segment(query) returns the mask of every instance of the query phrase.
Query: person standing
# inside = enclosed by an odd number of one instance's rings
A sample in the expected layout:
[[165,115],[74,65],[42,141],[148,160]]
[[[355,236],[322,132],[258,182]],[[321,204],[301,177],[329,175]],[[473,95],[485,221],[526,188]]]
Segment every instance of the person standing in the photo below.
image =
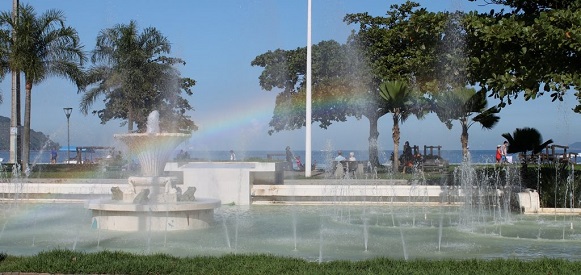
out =
[[55,148],[54,147],[51,151],[51,164],[56,164],[57,162],[58,153],[57,152]]
[[503,145],[501,147],[501,162],[503,163],[507,163],[508,161],[507,157],[507,153],[508,141],[504,141]]
[[236,161],[236,155],[234,151],[232,150],[230,150],[230,161]]
[[502,158],[502,152],[501,145],[497,145],[495,157],[497,165],[498,164],[501,162]]
[[80,147],[77,147],[76,150],[76,157],[75,155],[76,163],[78,164],[82,164],[82,151]]
[[412,149],[410,145],[409,146],[409,141],[406,141],[403,148],[403,153],[400,159],[403,162],[399,165],[402,165],[407,166],[411,164],[413,157]]
[[286,152],[286,158],[287,166],[287,170],[293,170],[293,161],[295,160],[294,155],[291,150],[290,146],[287,146],[285,150]]

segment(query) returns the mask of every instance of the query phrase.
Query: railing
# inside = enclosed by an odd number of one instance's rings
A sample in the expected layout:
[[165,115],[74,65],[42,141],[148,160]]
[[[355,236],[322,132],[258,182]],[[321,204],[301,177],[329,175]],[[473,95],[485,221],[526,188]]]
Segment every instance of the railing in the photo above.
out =
[[[531,163],[541,163],[545,164],[550,163],[565,163],[572,162],[577,163],[577,154],[568,152],[569,146],[559,145],[550,145],[546,146],[544,150],[537,154],[531,156],[527,156],[526,162]],[[519,156],[522,161],[523,156],[519,155]]]

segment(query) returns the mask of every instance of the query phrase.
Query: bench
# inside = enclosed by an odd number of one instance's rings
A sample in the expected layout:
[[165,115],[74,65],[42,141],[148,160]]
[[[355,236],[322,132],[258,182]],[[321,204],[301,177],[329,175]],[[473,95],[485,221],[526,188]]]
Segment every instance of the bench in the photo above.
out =
[[347,173],[352,176],[365,174],[364,173],[364,164],[368,163],[366,162],[368,161],[349,161],[345,160],[347,161],[333,161],[331,167],[330,174],[335,176],[337,178],[345,177]]
[[[430,146],[424,145],[424,153],[423,158],[421,162],[421,167],[423,171],[427,172],[434,171],[443,172],[448,169],[449,164],[447,160],[446,160],[441,157],[441,152],[442,146],[438,145],[439,146]],[[437,154],[438,155],[434,154],[434,149],[437,149]],[[427,153],[429,149],[429,154]]]
[[443,172],[447,170],[449,166],[449,162],[439,157],[436,157],[432,158],[424,159],[421,164],[422,170],[425,172],[435,171],[439,172]]
[[547,145],[544,150],[537,154],[531,155],[527,155],[525,160],[523,155],[519,153],[519,159],[527,163],[534,164],[539,163],[543,164],[560,163],[577,163],[577,154],[566,151],[570,148],[568,146],[558,145]]

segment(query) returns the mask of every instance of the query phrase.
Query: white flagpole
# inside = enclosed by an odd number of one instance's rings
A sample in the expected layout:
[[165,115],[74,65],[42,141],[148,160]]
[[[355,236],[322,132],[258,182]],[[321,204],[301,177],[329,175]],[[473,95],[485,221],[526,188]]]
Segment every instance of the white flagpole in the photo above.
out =
[[306,129],[305,152],[305,177],[311,177],[311,125],[312,116],[311,111],[311,56],[312,52],[311,45],[312,47],[311,34],[311,0],[308,0],[308,11],[307,18],[308,16],[307,27],[307,54],[306,77]]

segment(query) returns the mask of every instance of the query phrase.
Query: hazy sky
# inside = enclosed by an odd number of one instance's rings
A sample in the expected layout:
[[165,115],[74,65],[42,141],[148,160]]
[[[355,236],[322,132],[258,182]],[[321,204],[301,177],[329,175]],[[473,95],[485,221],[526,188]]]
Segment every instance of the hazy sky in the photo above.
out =
[[[179,68],[182,75],[195,79],[194,95],[188,98],[195,109],[191,115],[200,130],[193,133],[192,138],[181,146],[194,150],[260,150],[283,151],[288,144],[296,150],[305,150],[305,129],[276,133],[269,137],[267,133],[277,91],[262,91],[258,83],[261,67],[251,67],[250,62],[257,56],[267,51],[279,48],[287,50],[306,46],[307,0],[189,0],[177,1],[117,0],[101,1],[55,0],[29,1],[21,0],[21,4],[29,3],[34,6],[38,15],[51,8],[62,10],[66,16],[68,25],[76,28],[87,52],[93,49],[98,31],[119,24],[128,24],[131,19],[137,21],[140,31],[147,27],[155,27],[172,42],[172,56],[183,58],[188,64]],[[83,116],[78,110],[81,97],[74,86],[64,79],[52,78],[33,88],[31,128],[43,132],[62,145],[67,144],[67,123],[62,107],[73,107],[73,112],[70,118],[70,133],[71,145],[118,145],[112,136],[126,131],[126,127],[119,127],[120,121],[111,121],[105,125],[94,115]],[[475,149],[492,149],[503,140],[501,134],[521,127],[533,127],[538,129],[545,139],[552,138],[556,144],[569,144],[580,140],[581,115],[573,113],[571,109],[577,104],[571,92],[564,103],[551,103],[548,95],[527,103],[520,99],[502,111],[500,123],[492,130],[482,130],[477,124],[470,128],[470,148]],[[313,44],[331,39],[344,43],[352,26],[347,26],[342,20],[345,14],[366,11],[375,16],[385,15],[390,5],[405,1],[353,0],[312,0],[313,28],[312,34]],[[320,130],[317,124],[312,125],[312,150],[331,149],[366,149],[368,145],[369,122],[364,119],[333,124],[328,130]],[[402,142],[407,140],[416,145],[442,145],[446,149],[460,149],[460,127],[456,123],[450,131],[431,113],[421,121],[411,118],[401,126]],[[477,6],[485,2],[454,1],[418,1],[431,11],[470,9],[487,10],[491,7]],[[392,149],[391,120],[387,114],[379,120],[380,148]],[[0,106],[0,115],[10,117],[10,76],[1,81],[0,90],[5,100]],[[10,11],[12,1],[1,1],[0,10]]]

